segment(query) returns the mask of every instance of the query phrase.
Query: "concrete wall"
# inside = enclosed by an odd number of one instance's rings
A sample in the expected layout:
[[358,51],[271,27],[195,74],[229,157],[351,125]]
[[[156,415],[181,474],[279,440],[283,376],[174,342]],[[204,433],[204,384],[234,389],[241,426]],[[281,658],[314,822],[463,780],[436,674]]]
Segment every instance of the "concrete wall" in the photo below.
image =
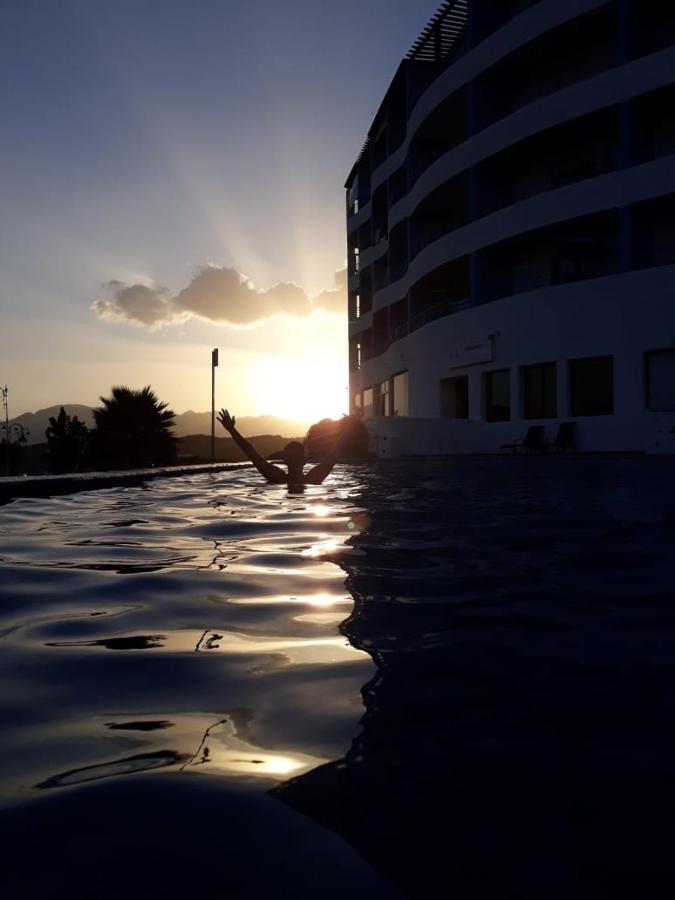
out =
[[[352,377],[364,388],[376,384],[402,370],[409,370],[410,418],[381,418],[368,421],[378,454],[495,452],[501,444],[522,437],[532,421],[523,419],[520,392],[520,366],[551,361],[557,362],[558,418],[542,420],[552,440],[561,421],[572,421],[569,404],[568,361],[575,358],[614,355],[615,415],[576,418],[579,450],[675,452],[675,413],[653,413],[645,408],[644,352],[675,346],[675,265],[656,268],[537,290],[463,311],[431,323],[392,345],[384,354],[364,363],[361,372]],[[511,369],[511,422],[501,423],[484,422],[482,373],[503,368]],[[440,380],[465,373],[469,379],[470,421],[440,419]],[[494,359],[488,362],[457,366],[464,348],[486,343],[494,335]]]

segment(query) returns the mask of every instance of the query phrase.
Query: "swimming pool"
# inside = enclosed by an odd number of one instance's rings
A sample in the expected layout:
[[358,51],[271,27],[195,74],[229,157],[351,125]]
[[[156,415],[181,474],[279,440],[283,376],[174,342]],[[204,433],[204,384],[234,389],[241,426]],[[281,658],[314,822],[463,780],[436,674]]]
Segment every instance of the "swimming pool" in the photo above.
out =
[[18,500],[0,509],[1,582],[0,645],[3,797],[2,834],[10,896],[173,897],[206,885],[217,896],[468,896],[536,897],[661,896],[661,885],[673,886],[671,854],[675,756],[675,480],[669,459],[490,459],[339,467],[327,484],[294,498],[249,470],[189,477],[43,500]]

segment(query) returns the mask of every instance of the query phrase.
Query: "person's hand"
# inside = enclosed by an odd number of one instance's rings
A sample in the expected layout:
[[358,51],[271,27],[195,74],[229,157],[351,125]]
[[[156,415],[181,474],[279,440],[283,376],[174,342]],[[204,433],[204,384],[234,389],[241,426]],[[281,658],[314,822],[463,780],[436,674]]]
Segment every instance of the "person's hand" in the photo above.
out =
[[221,409],[221,410],[217,417],[221,425],[231,434],[235,431],[235,425],[236,421],[235,417],[231,415],[226,409]]

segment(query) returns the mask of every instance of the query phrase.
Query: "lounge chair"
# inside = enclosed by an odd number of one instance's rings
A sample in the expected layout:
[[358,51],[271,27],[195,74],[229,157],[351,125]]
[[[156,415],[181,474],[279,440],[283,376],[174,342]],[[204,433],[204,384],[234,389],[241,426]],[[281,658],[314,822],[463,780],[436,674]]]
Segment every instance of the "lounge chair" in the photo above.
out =
[[546,445],[544,431],[544,426],[537,425],[535,426],[530,426],[524,438],[514,442],[501,445],[499,452],[509,449],[515,455],[521,448],[531,453],[544,452],[546,449]]
[[557,452],[576,452],[576,446],[575,437],[576,423],[572,422],[564,422],[560,424],[553,446],[553,449]]

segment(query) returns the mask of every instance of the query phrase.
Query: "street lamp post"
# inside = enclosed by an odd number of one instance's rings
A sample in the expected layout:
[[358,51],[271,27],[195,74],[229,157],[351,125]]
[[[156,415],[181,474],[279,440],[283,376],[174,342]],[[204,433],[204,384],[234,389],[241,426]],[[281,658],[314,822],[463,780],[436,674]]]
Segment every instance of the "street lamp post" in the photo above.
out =
[[211,462],[215,463],[215,369],[218,365],[218,348],[214,348],[212,351],[211,360],[211,376],[212,374],[211,385],[212,389],[211,394]]
[[5,421],[4,426],[6,443],[5,460],[6,475],[10,476],[10,433],[9,424],[8,401],[8,388],[6,384],[2,388],[2,399]]
[[1,388],[3,409],[4,413],[4,422],[0,429],[5,431],[5,472],[7,476],[11,476],[11,456],[12,434],[16,435],[18,444],[25,443],[30,431],[19,423],[14,423],[10,426],[9,422],[8,399],[8,387],[6,385]]

